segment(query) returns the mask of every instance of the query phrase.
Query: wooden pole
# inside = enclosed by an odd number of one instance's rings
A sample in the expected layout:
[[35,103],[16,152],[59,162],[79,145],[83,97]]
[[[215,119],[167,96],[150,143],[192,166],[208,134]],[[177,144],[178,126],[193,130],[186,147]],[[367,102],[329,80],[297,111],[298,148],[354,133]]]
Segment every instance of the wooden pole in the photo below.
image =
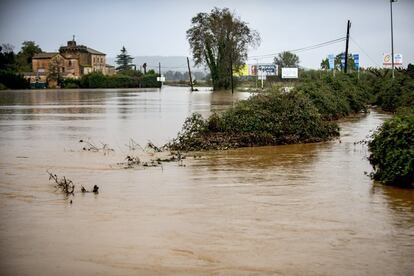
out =
[[390,4],[391,22],[391,51],[392,69],[392,76],[393,80],[395,78],[395,74],[394,72],[395,68],[394,59],[394,52],[393,35],[393,17],[392,8],[392,4],[394,1],[395,0],[390,0]]
[[344,72],[347,73],[348,65],[348,56],[349,40],[349,33],[351,25],[350,20],[348,20],[347,27],[346,44],[345,55],[345,59]]
[[192,92],[194,91],[193,86],[193,84],[191,72],[189,60],[188,56],[187,58],[187,62],[189,74],[190,81],[191,91]]

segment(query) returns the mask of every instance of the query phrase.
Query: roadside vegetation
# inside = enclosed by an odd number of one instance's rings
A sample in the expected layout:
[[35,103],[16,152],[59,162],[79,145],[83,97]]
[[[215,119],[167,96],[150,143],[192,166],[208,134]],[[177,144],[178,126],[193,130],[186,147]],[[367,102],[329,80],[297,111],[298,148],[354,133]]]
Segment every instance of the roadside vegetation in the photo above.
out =
[[414,112],[405,110],[388,120],[373,134],[372,139],[368,144],[370,152],[369,160],[375,170],[372,174],[373,179],[377,180],[385,184],[390,184],[402,186],[414,186]]
[[315,142],[331,140],[339,136],[339,128],[336,120],[355,113],[367,112],[370,105],[376,106],[385,111],[397,113],[376,131],[368,142],[370,153],[369,160],[374,167],[373,178],[386,184],[403,185],[414,185],[414,68],[410,64],[406,70],[397,70],[395,79],[391,79],[389,70],[382,70],[372,69],[368,70],[358,79],[356,74],[339,74],[335,77],[318,74],[311,72],[307,78],[293,84],[294,88],[289,93],[278,86],[255,95],[248,99],[237,103],[231,108],[221,114],[215,113],[205,119],[199,114],[194,114],[187,118],[181,131],[175,139],[167,145],[171,150],[192,151],[225,149],[243,147]]
[[114,75],[105,75],[99,72],[94,72],[83,76],[79,79],[65,79],[62,84],[62,88],[149,88],[160,87],[160,82],[157,81],[158,74],[156,74],[153,70],[149,70],[145,75],[138,71],[128,70],[129,71],[124,71]]
[[396,113],[394,117],[386,121],[372,136],[368,144],[370,152],[369,160],[375,170],[371,175],[374,179],[386,184],[402,186],[414,186],[414,66],[410,64],[405,70],[400,70],[396,75],[395,79],[391,80],[388,72],[377,70],[375,73],[377,80],[371,80],[371,91],[375,96],[375,103],[384,110]]
[[291,92],[285,92],[281,88],[255,95],[247,100],[241,101],[228,110],[220,114],[215,113],[205,120],[198,114],[194,114],[185,121],[183,128],[176,139],[169,144],[170,149],[189,151],[200,150],[223,149],[242,147],[317,142],[329,140],[339,136],[339,128],[335,120],[354,113],[367,111],[367,106],[372,98],[352,77],[345,76],[335,79],[327,78],[316,81],[306,81],[297,85]]

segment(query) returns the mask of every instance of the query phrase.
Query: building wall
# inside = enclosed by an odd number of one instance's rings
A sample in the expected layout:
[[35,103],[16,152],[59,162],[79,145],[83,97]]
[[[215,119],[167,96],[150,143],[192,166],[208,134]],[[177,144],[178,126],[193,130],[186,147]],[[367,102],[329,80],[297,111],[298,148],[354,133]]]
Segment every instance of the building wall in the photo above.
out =
[[105,71],[106,64],[106,60],[104,55],[97,55],[91,54],[91,66],[93,71],[97,71],[101,72],[105,74],[106,70]]
[[38,72],[39,68],[41,72],[43,70],[48,71],[49,66],[50,58],[47,59],[43,58],[41,59],[32,59],[32,68],[33,72]]

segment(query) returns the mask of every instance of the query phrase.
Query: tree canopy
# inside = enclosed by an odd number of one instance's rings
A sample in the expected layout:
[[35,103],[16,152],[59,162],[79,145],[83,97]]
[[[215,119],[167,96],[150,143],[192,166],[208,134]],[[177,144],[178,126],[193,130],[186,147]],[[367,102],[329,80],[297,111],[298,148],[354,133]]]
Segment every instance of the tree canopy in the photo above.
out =
[[239,70],[245,63],[247,59],[247,51],[249,46],[255,47],[260,44],[260,37],[257,31],[250,29],[246,23],[228,9],[220,9],[216,7],[208,13],[198,13],[192,20],[192,24],[191,28],[187,30],[187,36],[193,56],[196,65],[204,65],[210,69],[214,90],[223,88],[227,90],[230,86],[230,81],[232,70]]
[[[334,63],[335,69],[339,70],[343,70],[341,61],[342,57],[342,53],[340,53],[335,56]],[[352,54],[349,54],[348,57],[348,68],[355,69],[355,64],[354,59]],[[326,58],[322,60],[320,65],[321,67],[321,69],[332,69],[330,68],[329,67],[329,62],[328,58]]]
[[300,62],[299,57],[295,54],[291,52],[287,51],[282,51],[284,52],[279,53],[277,57],[274,58],[274,63],[278,65],[280,67],[278,68],[289,67],[298,67]]
[[22,46],[20,51],[17,55],[17,61],[21,70],[21,71],[28,72],[32,71],[32,59],[35,54],[43,52],[42,51],[42,49],[37,45],[36,45],[34,41],[23,41]]
[[120,71],[124,71],[131,70],[133,65],[132,66],[132,61],[133,59],[127,52],[126,48],[123,46],[119,55],[117,55],[116,63],[120,66],[116,67],[116,70]]

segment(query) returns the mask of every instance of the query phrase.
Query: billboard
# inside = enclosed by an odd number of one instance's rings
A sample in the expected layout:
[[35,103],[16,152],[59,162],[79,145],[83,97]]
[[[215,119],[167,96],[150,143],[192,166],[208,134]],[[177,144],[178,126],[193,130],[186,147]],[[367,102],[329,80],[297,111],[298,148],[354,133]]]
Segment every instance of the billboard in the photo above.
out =
[[265,76],[273,75],[277,75],[277,69],[275,64],[258,64],[257,69],[259,75],[267,75]]
[[282,68],[282,78],[287,79],[298,78],[298,68]]
[[[383,67],[386,68],[391,68],[392,66],[391,54],[387,53],[386,52],[383,56]],[[402,67],[403,65],[403,58],[402,54],[394,54],[394,66],[397,67]]]
[[250,67],[249,74],[252,76],[259,76],[264,75],[266,76],[277,75],[277,65],[269,63],[270,64],[263,64],[251,65]]
[[249,66],[246,64],[242,66],[239,70],[234,72],[233,75],[234,76],[249,76]]

